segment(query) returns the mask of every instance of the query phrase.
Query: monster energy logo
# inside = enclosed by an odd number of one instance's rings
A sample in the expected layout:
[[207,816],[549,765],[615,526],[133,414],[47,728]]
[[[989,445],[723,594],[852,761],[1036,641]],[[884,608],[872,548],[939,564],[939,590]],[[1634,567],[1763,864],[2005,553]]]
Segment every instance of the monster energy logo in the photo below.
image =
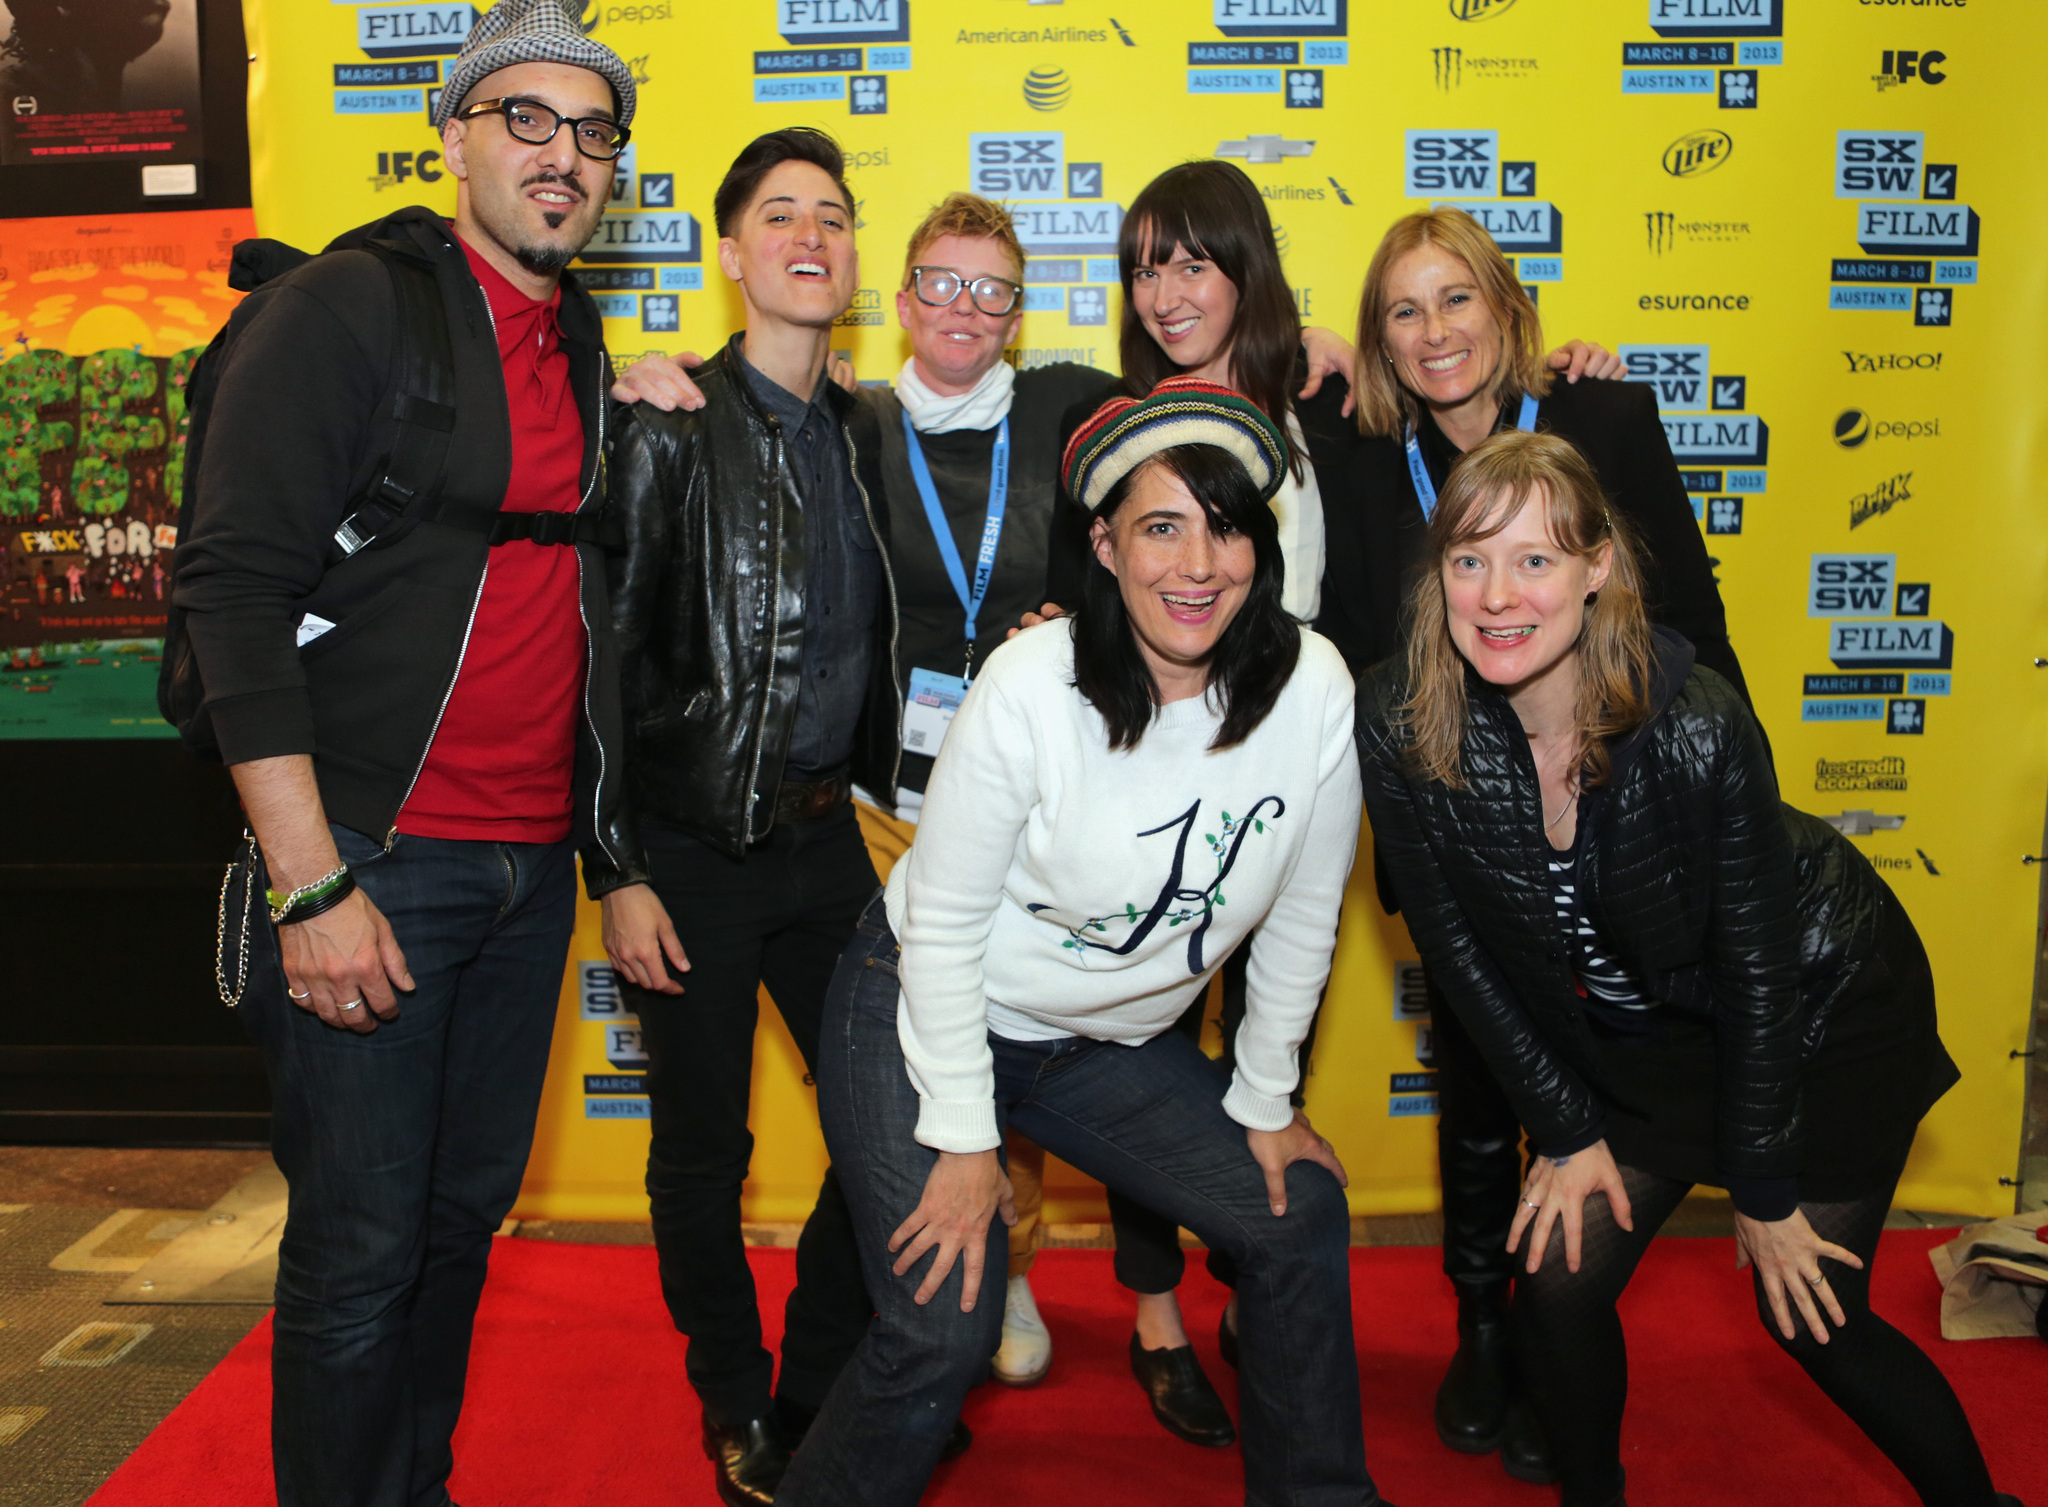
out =
[[1676,223],[1674,213],[1657,211],[1644,213],[1649,250],[1660,256],[1671,249]]
[[1432,49],[1435,82],[1440,91],[1449,92],[1462,82],[1463,50],[1456,47],[1439,47]]

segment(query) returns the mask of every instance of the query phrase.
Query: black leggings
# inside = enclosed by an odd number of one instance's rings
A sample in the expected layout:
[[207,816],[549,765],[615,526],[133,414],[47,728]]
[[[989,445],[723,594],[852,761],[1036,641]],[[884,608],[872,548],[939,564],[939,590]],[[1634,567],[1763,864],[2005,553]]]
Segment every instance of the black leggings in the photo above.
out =
[[[1519,1363],[1564,1482],[1563,1507],[1605,1507],[1621,1493],[1620,1432],[1627,1387],[1627,1353],[1616,1304],[1653,1236],[1689,1191],[1691,1185],[1624,1166],[1621,1170],[1636,1229],[1625,1232],[1613,1221],[1603,1194],[1585,1204],[1581,1268],[1568,1271],[1561,1229],[1554,1229],[1538,1274],[1518,1273],[1513,1315]],[[1819,1237],[1846,1248],[1865,1260],[1862,1272],[1823,1258],[1822,1267],[1848,1321],[1821,1346],[1795,1313],[1797,1339],[1784,1339],[1757,1279],[1757,1308],[1768,1332],[1900,1470],[1928,1507],[1994,1507],[1995,1497],[1985,1462],[1957,1396],[1937,1367],[1913,1342],[1874,1313],[1869,1307],[1869,1271],[1894,1188],[1890,1185],[1853,1203],[1801,1203],[1801,1209]]]

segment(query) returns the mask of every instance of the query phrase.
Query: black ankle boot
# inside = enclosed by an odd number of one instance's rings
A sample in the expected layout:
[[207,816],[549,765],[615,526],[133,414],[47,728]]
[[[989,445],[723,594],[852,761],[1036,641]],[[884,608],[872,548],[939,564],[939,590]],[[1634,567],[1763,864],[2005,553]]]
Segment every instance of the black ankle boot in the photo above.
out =
[[1472,1454],[1486,1454],[1500,1447],[1512,1386],[1512,1367],[1505,1304],[1506,1285],[1459,1287],[1458,1347],[1435,1398],[1434,1417],[1440,1440],[1455,1451]]
[[769,1507],[789,1465],[790,1453],[774,1416],[766,1415],[731,1425],[718,1425],[706,1414],[703,1423],[703,1450],[713,1464],[716,1493],[725,1507]]
[[1225,1407],[1199,1363],[1192,1345],[1154,1350],[1145,1348],[1134,1333],[1129,1348],[1132,1373],[1147,1395],[1156,1419],[1167,1431],[1188,1442],[1209,1447],[1226,1447],[1236,1439],[1235,1428]]
[[1515,1395],[1509,1403],[1499,1445],[1501,1464],[1508,1475],[1518,1480],[1538,1485],[1556,1484],[1560,1478],[1550,1456],[1547,1439],[1526,1396]]

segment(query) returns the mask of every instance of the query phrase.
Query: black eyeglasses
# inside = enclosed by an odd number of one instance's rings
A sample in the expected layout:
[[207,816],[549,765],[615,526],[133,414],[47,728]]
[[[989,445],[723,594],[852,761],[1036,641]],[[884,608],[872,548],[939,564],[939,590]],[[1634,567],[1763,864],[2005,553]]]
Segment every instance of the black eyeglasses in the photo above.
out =
[[550,142],[564,123],[570,126],[577,151],[583,156],[600,161],[616,160],[630,139],[630,130],[606,118],[566,118],[541,102],[519,98],[500,98],[475,102],[459,111],[459,118],[468,119],[492,113],[504,116],[510,135],[526,143],[538,145]]
[[945,307],[954,303],[964,285],[974,306],[981,313],[993,316],[1006,315],[1016,307],[1023,291],[1021,285],[1002,278],[987,275],[968,282],[950,269],[928,266],[919,266],[911,269],[912,290],[920,301],[933,307]]

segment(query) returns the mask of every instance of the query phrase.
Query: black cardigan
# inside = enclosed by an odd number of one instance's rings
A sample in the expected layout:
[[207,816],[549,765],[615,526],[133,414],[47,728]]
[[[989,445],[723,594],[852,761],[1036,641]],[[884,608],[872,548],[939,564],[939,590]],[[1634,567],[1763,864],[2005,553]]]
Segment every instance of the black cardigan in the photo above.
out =
[[[1660,629],[1651,721],[1613,747],[1613,777],[1582,798],[1577,885],[1584,911],[1609,949],[1673,1013],[1712,1024],[1714,1053],[1698,1067],[1714,1098],[1712,1163],[1730,1180],[1781,1180],[1801,1171],[1800,1079],[1837,1007],[1894,922],[1885,882],[1834,828],[1781,804],[1757,725],[1724,679],[1693,663],[1689,647]],[[1502,694],[1469,671],[1462,791],[1422,779],[1407,768],[1408,735],[1393,714],[1409,695],[1403,661],[1382,663],[1360,683],[1358,741],[1372,832],[1425,962],[1537,1143],[1550,1156],[1582,1149],[1605,1134],[1605,1106],[1630,1100],[1578,994],[1550,889],[1540,789],[1525,730]]]

